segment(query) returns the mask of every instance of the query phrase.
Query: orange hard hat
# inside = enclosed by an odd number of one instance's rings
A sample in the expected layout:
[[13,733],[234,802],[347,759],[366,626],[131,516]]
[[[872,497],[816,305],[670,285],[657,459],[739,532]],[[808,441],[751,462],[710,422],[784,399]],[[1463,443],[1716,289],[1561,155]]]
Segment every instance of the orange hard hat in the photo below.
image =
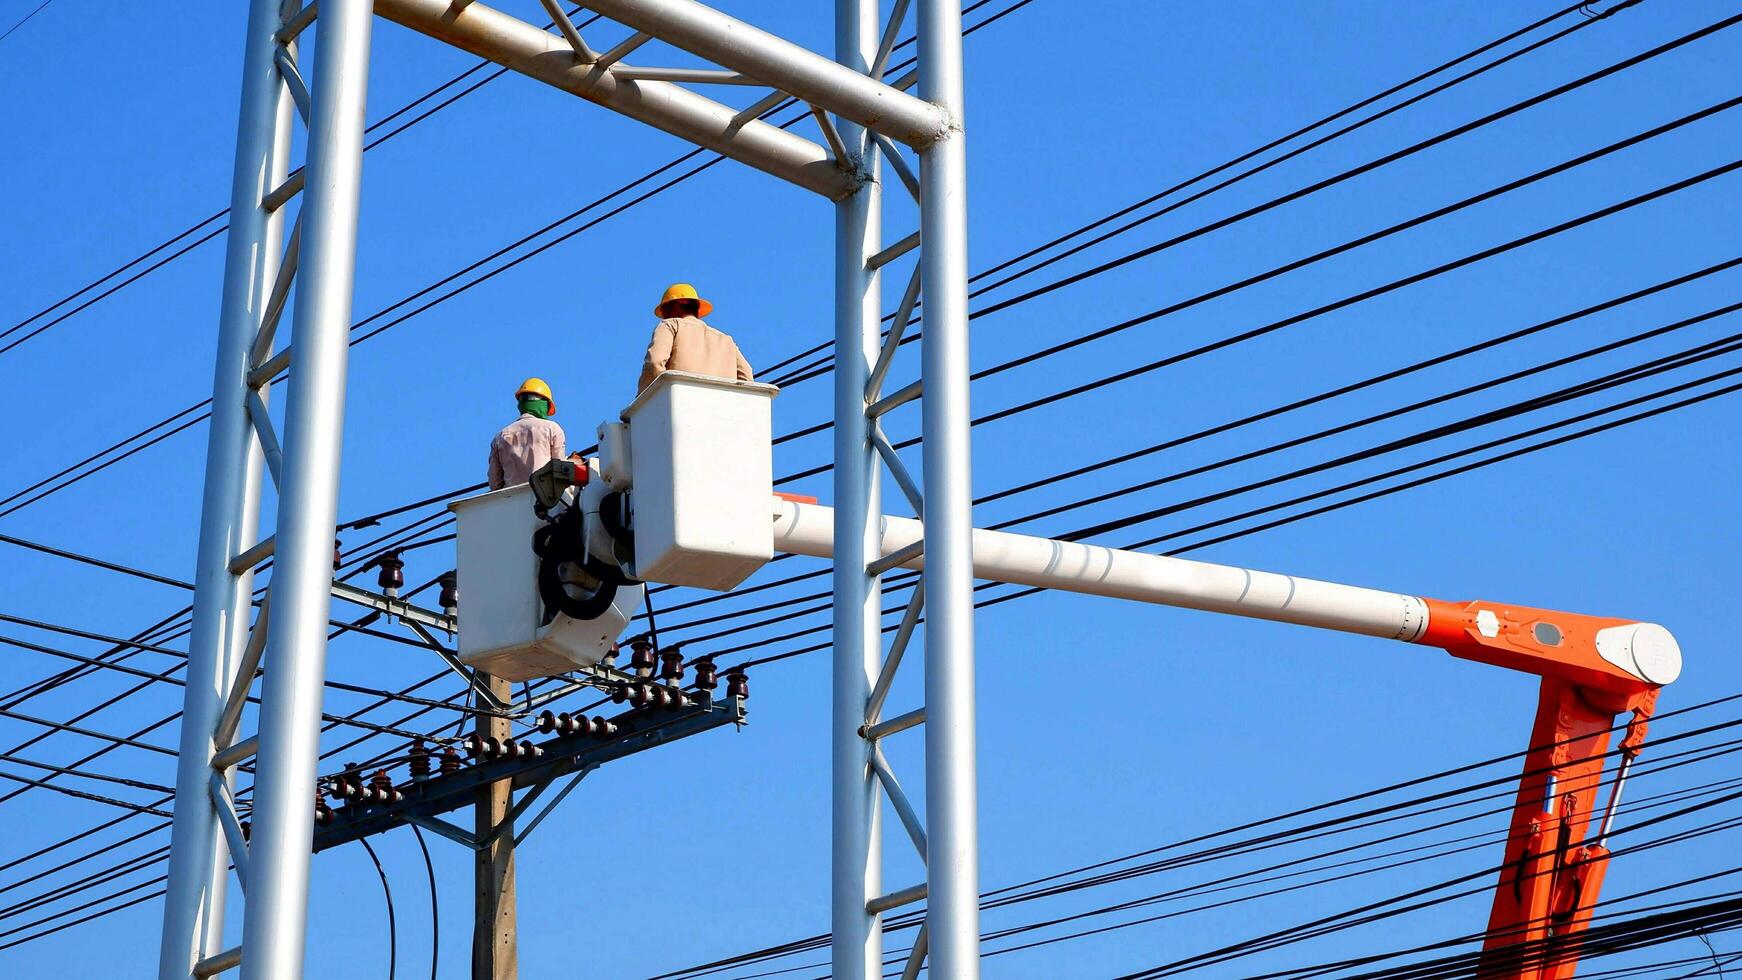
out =
[[688,283],[675,283],[666,289],[654,312],[657,317],[665,317],[663,311],[665,306],[673,300],[695,300],[698,305],[697,315],[705,317],[712,312],[713,306],[710,302],[700,297],[694,287]]

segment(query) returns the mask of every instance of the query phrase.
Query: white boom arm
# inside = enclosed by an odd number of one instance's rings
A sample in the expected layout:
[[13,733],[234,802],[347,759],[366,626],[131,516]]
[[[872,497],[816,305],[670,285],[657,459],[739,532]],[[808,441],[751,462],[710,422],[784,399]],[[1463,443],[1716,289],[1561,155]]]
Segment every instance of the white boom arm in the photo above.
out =
[[[995,531],[976,529],[973,533],[974,572],[977,578],[1242,616],[1443,647],[1456,655],[1524,670],[1575,675],[1580,682],[1601,684],[1600,674],[1611,674],[1610,680],[1667,684],[1680,673],[1681,653],[1671,634],[1661,626],[1493,603],[1460,604],[1237,567]],[[774,550],[824,558],[833,557],[833,508],[776,497],[774,501]],[[921,521],[896,517],[883,518],[882,555],[913,552],[895,565],[922,570],[925,558],[917,550],[923,534]]]

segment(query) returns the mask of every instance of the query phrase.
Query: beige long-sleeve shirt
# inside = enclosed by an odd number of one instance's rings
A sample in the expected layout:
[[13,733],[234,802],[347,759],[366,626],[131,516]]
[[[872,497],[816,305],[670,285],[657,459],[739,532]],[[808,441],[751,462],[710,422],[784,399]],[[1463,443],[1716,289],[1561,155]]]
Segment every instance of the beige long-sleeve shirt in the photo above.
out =
[[664,319],[656,325],[648,347],[637,390],[645,389],[653,380],[666,371],[679,371],[743,381],[754,380],[751,367],[729,335],[710,326],[698,317],[684,316]]
[[566,458],[565,434],[560,425],[547,419],[541,419],[529,413],[522,413],[518,419],[502,429],[492,440],[488,466],[488,482],[492,490],[527,482],[534,472],[552,459]]

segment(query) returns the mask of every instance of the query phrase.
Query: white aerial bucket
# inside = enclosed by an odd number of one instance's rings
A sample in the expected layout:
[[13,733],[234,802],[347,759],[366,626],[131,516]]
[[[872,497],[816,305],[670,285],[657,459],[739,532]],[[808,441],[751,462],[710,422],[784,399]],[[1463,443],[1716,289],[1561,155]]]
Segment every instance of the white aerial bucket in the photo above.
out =
[[609,651],[644,603],[644,585],[618,585],[615,599],[597,618],[581,621],[559,613],[547,624],[543,623],[544,607],[537,584],[539,559],[532,549],[532,535],[544,523],[533,511],[534,496],[530,486],[520,485],[457,501],[449,505],[457,520],[458,641],[460,661],[497,677],[515,681],[546,677],[597,664]]
[[[771,401],[779,390],[775,386],[669,371],[649,385],[621,415],[628,428],[628,485],[633,506],[634,577],[642,580],[724,591],[732,589],[773,557]],[[621,489],[623,460],[607,457],[602,467],[614,489]],[[601,429],[601,444],[621,447],[623,440],[616,426]]]

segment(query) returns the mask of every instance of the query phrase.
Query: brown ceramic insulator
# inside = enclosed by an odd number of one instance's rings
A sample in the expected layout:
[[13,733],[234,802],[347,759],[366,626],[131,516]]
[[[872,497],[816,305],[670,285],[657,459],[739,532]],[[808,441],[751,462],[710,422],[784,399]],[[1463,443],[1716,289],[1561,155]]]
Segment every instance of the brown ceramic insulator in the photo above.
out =
[[695,685],[697,689],[707,691],[714,691],[718,685],[717,664],[710,658],[703,658],[693,665],[695,673]]
[[660,658],[661,663],[660,672],[661,679],[667,681],[676,681],[681,679],[684,673],[682,653],[678,649],[674,648],[661,652]]

